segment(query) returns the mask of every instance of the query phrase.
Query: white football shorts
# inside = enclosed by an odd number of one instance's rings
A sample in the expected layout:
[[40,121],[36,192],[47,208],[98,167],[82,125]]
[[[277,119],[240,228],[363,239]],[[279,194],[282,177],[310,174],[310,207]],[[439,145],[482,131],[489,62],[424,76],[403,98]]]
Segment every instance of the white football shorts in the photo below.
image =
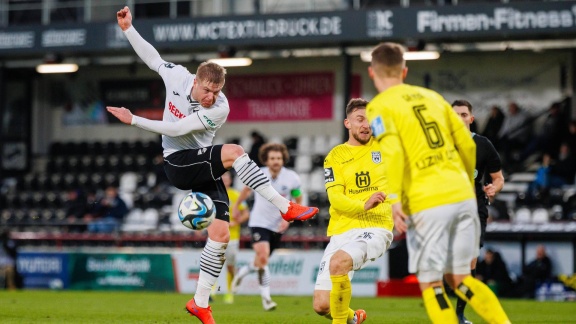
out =
[[341,234],[332,236],[321,260],[315,285],[315,290],[331,290],[332,286],[329,269],[330,259],[338,250],[342,250],[350,255],[353,261],[353,270],[349,272],[349,278],[352,279],[355,270],[359,270],[366,266],[370,262],[375,260],[383,255],[390,245],[393,239],[393,234],[389,230],[382,228],[357,228]]
[[411,215],[407,235],[407,242],[409,257],[409,271],[416,274],[419,281],[424,283],[441,281],[444,273],[459,274],[465,274],[470,273],[470,264],[473,258],[478,257],[479,249],[480,227],[476,199],[470,199],[462,202],[431,208]]
[[227,247],[226,252],[225,251],[226,264],[229,265],[236,266],[237,256],[239,252],[239,240],[230,240]]

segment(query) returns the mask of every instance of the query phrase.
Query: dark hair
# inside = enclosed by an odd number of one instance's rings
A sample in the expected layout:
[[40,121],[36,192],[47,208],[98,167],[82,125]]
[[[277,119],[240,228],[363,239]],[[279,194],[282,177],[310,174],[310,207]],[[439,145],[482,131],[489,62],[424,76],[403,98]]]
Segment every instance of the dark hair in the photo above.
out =
[[260,162],[263,164],[265,164],[268,158],[268,154],[270,151],[274,151],[279,152],[282,154],[284,164],[285,163],[287,163],[290,157],[289,154],[288,150],[285,144],[277,143],[267,143],[262,146],[259,150],[259,154],[258,154]]
[[361,98],[352,98],[348,103],[346,107],[346,116],[348,116],[354,111],[357,109],[365,109],[369,102]]
[[404,49],[399,43],[385,42],[379,44],[372,52],[371,66],[379,73],[383,73],[385,76],[400,77],[405,64],[404,55]]
[[207,81],[211,83],[218,84],[224,84],[225,80],[226,70],[225,68],[215,63],[209,62],[204,62],[199,65],[196,74],[196,78],[201,81]]
[[465,106],[470,110],[468,111],[472,112],[473,108],[470,102],[469,102],[465,100],[459,99],[461,100],[455,100],[452,104],[451,106],[453,107],[458,106]]

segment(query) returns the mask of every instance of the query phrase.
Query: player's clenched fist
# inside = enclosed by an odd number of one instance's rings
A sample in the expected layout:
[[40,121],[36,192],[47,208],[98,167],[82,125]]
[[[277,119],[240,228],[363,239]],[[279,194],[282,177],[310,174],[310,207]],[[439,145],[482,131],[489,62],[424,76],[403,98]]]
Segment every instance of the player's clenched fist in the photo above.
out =
[[117,12],[117,18],[118,24],[123,31],[124,31],[131,27],[132,25],[132,16],[130,10],[126,5],[125,7]]

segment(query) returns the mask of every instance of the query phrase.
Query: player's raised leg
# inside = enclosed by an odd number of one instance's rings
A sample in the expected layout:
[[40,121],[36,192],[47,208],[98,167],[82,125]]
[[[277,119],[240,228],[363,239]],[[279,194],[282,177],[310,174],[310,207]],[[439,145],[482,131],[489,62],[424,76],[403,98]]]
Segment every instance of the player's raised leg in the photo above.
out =
[[225,144],[222,149],[222,163],[226,169],[234,168],[238,176],[243,183],[255,191],[276,206],[281,212],[284,219],[290,222],[297,220],[303,221],[311,218],[318,213],[318,208],[303,206],[290,201],[282,196],[271,186],[270,182],[260,169],[256,163],[250,159],[241,146],[233,144]]

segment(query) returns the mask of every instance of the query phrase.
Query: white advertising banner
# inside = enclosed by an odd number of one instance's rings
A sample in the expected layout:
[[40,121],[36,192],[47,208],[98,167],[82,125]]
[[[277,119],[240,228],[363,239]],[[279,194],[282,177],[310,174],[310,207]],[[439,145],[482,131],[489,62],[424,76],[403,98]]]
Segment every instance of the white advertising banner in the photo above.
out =
[[[275,250],[269,262],[269,266],[271,273],[271,281],[270,286],[272,295],[309,295],[313,293],[316,276],[323,253],[319,250],[311,251],[303,251],[288,249]],[[175,272],[177,290],[182,293],[195,293],[200,265],[199,265],[201,249],[184,252],[176,252],[172,254]],[[376,296],[377,288],[376,281],[388,279],[388,269],[387,254],[376,261],[369,264],[363,269],[355,273],[352,282],[353,296]],[[244,278],[237,294],[255,295],[259,294],[257,274],[253,273]],[[253,262],[254,252],[250,250],[241,250],[237,259],[237,267]],[[225,266],[218,280],[218,293],[226,293],[226,279],[227,271]]]

